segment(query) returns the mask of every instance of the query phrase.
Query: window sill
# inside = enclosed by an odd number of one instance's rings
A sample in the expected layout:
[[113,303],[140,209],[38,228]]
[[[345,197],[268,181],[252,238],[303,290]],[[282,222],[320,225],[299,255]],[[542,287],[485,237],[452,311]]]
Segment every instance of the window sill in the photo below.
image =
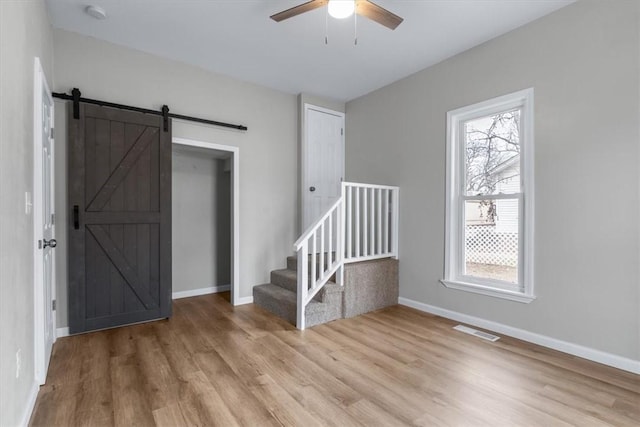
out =
[[530,303],[537,298],[533,295],[532,295],[489,287],[471,283],[465,282],[445,280],[439,280],[446,288],[466,291],[483,295],[515,301],[523,303]]

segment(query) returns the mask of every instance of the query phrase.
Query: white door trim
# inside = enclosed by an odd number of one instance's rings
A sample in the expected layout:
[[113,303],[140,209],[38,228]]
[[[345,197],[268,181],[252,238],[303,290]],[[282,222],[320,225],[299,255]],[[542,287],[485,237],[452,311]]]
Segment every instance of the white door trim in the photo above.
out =
[[308,128],[308,114],[309,110],[313,110],[342,118],[343,124],[342,141],[343,151],[342,156],[343,160],[341,173],[344,181],[345,171],[345,140],[346,136],[345,113],[329,109],[308,103],[304,103],[304,121],[301,133],[301,150],[300,154],[301,168],[301,172],[300,176],[301,182],[300,192],[301,198],[301,202],[299,216],[300,232],[304,231],[305,210],[307,207],[308,192],[306,191],[310,184],[308,177],[308,166],[307,162],[308,142],[307,132]]
[[[55,251],[52,251],[52,283],[51,295],[52,301],[45,301],[45,295],[43,291],[43,279],[42,250],[38,246],[38,241],[42,235],[43,213],[42,201],[43,183],[42,151],[43,147],[42,129],[43,115],[42,105],[43,101],[43,93],[47,94],[51,107],[51,120],[54,121],[54,104],[40,60],[36,57],[34,63],[34,121],[33,125],[34,149],[33,180],[33,194],[32,199],[34,236],[33,234],[34,285],[34,371],[35,381],[40,385],[45,383],[49,362],[46,358],[45,327],[45,315],[49,312],[47,309],[55,298],[56,289],[55,282]],[[56,341],[56,320],[55,311],[52,311],[53,341]],[[54,182],[54,161],[51,163],[51,186],[55,189]],[[52,228],[52,237],[55,237],[55,224]]]
[[240,262],[239,249],[240,209],[239,205],[240,195],[239,172],[239,147],[219,144],[183,138],[174,137],[171,142],[175,144],[201,148],[228,152],[232,154],[232,173],[231,182],[232,188],[232,213],[231,217],[232,229],[232,251],[231,255],[232,263],[232,268],[230,289],[231,293],[231,302],[234,306],[242,304],[239,292]]

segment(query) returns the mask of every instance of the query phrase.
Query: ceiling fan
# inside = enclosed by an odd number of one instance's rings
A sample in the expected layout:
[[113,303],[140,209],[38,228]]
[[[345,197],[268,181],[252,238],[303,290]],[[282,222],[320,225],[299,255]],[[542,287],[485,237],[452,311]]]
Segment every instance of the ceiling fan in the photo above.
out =
[[334,17],[339,19],[347,17],[354,13],[363,16],[376,22],[392,30],[403,22],[402,18],[368,0],[311,0],[273,15],[270,18],[277,22],[308,12],[327,5],[329,14]]

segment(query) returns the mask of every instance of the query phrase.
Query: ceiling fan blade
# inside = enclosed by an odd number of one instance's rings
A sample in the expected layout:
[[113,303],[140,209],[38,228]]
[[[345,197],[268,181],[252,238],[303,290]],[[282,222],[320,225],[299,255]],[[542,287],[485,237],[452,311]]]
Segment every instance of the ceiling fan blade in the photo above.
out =
[[277,22],[284,20],[315,9],[319,8],[328,4],[329,0],[312,0],[307,2],[270,16],[270,18]]
[[356,13],[360,15],[368,18],[392,30],[393,30],[403,22],[403,18],[400,17],[368,0],[357,0],[356,7]]

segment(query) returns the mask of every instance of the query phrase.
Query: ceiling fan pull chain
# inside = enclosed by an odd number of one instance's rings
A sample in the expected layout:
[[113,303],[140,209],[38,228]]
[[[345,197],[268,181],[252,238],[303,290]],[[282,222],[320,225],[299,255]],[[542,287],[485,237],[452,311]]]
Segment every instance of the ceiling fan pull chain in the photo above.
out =
[[325,45],[328,45],[328,16],[329,18],[328,7],[325,16]]
[[357,45],[358,43],[357,30],[357,13],[354,13],[354,45],[358,46]]

